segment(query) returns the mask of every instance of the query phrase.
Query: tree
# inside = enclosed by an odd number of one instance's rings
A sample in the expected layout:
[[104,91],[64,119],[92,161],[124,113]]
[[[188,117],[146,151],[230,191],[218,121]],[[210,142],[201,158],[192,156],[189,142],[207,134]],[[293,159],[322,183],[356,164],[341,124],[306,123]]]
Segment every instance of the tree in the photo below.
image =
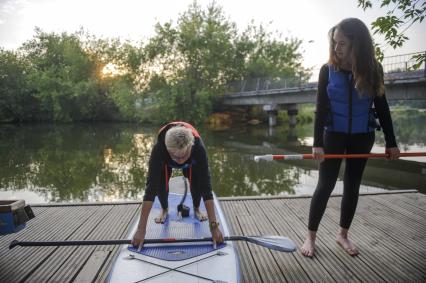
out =
[[36,28],[36,34],[33,39],[26,42],[20,49],[30,64],[32,69],[28,75],[29,83],[34,91],[34,95],[40,103],[41,111],[38,117],[43,120],[64,121],[70,121],[84,119],[90,119],[92,113],[90,107],[97,104],[97,97],[96,84],[93,79],[94,75],[94,65],[92,61],[81,47],[80,40],[76,35],[47,33]]
[[301,43],[298,39],[282,39],[274,35],[261,26],[257,27],[250,25],[240,36],[235,24],[224,15],[222,8],[213,2],[203,9],[195,1],[179,18],[176,26],[171,22],[156,25],[156,34],[144,48],[145,61],[142,65],[141,69],[145,70],[144,80],[146,92],[150,92],[158,103],[159,109],[167,109],[169,112],[159,111],[163,116],[168,115],[191,121],[202,121],[211,111],[214,98],[224,93],[230,83],[236,81],[256,77],[272,78],[305,74],[304,70],[301,64],[301,55],[298,51]]
[[[143,64],[142,68],[145,72],[144,80],[147,92],[154,94],[154,98],[159,102],[159,109],[168,109],[168,113],[160,112],[158,114],[170,114],[170,118],[177,117],[191,121],[202,121],[211,110],[211,97],[215,94],[222,92],[226,83],[235,78],[235,64],[242,64],[242,62],[235,62],[235,51],[234,40],[237,32],[235,24],[226,19],[221,8],[213,2],[204,10],[195,2],[179,17],[176,27],[171,22],[156,25],[156,35],[150,40],[145,48],[146,60]],[[159,117],[160,121],[166,117]]]
[[[380,7],[387,7],[388,9],[385,16],[379,17],[371,24],[374,34],[384,35],[386,43],[395,49],[402,46],[409,38],[407,37],[405,33],[413,24],[422,22],[426,15],[426,2],[419,0],[376,0],[376,2],[381,2]],[[424,53],[413,56],[417,62],[413,67],[415,69],[419,68],[422,63],[426,60],[426,55]],[[372,7],[372,0],[358,0],[358,6],[365,10]],[[379,58],[383,60],[383,53],[380,48],[381,47],[376,46],[376,52]]]
[[31,120],[37,107],[37,101],[33,96],[28,81],[29,66],[25,59],[16,52],[0,49],[0,122],[18,122]]

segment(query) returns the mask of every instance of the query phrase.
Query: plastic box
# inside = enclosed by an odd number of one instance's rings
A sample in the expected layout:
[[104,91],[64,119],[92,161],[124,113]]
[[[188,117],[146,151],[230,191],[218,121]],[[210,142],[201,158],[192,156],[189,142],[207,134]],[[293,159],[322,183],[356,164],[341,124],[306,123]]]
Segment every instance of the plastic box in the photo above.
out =
[[24,200],[0,200],[0,235],[8,234],[17,232],[21,230],[26,227],[26,222],[30,219],[27,214]]

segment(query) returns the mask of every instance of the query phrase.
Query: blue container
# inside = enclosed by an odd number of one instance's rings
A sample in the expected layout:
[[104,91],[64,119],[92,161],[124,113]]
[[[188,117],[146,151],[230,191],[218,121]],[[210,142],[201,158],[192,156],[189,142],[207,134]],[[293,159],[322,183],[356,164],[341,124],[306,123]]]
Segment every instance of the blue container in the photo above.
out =
[[26,223],[29,219],[25,211],[25,200],[0,200],[0,235],[8,234],[17,232],[26,227]]

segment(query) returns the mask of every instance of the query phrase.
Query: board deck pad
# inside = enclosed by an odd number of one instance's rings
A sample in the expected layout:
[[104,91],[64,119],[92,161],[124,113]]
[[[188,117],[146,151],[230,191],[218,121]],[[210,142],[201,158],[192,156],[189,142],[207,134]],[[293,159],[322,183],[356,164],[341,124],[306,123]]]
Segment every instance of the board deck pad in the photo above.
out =
[[[182,200],[184,189],[182,188],[172,189],[168,198],[169,209],[168,216],[164,224],[155,223],[154,218],[161,212],[161,206],[157,197],[155,200],[149,216],[146,237],[148,239],[155,239],[174,238],[178,239],[185,238],[200,238],[211,237],[208,220],[201,222],[195,218],[191,195],[189,189],[188,190],[184,204],[190,208],[190,213],[188,217],[179,218],[177,212],[177,206]],[[187,259],[211,252],[215,250],[211,242],[200,242],[202,243],[184,244],[177,244],[145,245],[141,251],[132,246],[127,247],[130,251],[159,259],[170,261],[177,261]],[[203,213],[207,213],[202,200],[200,205],[200,209]],[[226,242],[217,246],[216,249],[220,249],[226,246]],[[176,186],[170,185],[171,188],[176,188]]]

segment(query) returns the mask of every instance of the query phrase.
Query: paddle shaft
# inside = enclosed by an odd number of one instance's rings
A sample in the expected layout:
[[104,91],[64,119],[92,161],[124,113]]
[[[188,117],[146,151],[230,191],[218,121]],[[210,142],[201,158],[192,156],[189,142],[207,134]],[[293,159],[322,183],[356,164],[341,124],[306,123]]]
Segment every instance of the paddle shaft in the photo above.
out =
[[[16,246],[72,246],[95,245],[118,245],[131,244],[131,240],[127,239],[116,239],[114,240],[79,240],[75,241],[71,240],[67,241],[19,241],[15,240],[10,243],[9,248],[10,250]],[[173,238],[155,239],[145,239],[143,244],[169,243],[201,242],[212,241],[212,237],[206,237],[204,238],[197,238],[177,239]],[[241,236],[229,236],[224,238],[225,241],[237,241],[248,240],[249,237]]]
[[[294,160],[309,159],[313,159],[313,154],[299,154],[295,155],[267,155],[255,156],[255,160],[257,161],[261,159],[269,161],[272,160]],[[323,157],[327,159],[332,158],[383,158],[388,156],[384,153],[369,153],[367,154],[324,154]],[[404,153],[400,153],[400,157],[411,157],[426,156],[426,152],[406,152]]]

